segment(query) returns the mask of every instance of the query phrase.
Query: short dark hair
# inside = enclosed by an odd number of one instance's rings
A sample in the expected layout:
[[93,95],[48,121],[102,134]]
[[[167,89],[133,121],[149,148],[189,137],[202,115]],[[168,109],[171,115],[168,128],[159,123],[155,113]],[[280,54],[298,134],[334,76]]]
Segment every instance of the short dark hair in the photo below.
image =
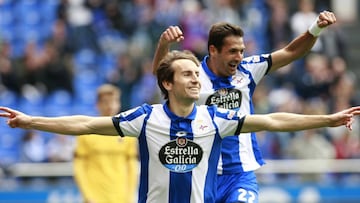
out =
[[218,51],[222,51],[221,50],[224,43],[224,39],[229,36],[237,36],[242,37],[244,36],[244,32],[243,31],[239,26],[232,24],[224,22],[220,22],[212,25],[209,32],[208,43],[208,52],[209,50],[210,45],[211,45],[215,46]]
[[162,84],[164,81],[173,82],[174,73],[175,71],[173,66],[172,65],[174,61],[182,59],[187,59],[193,61],[198,67],[200,64],[200,62],[192,52],[187,50],[181,51],[174,50],[174,51],[169,52],[160,62],[159,68],[157,69],[156,73],[158,85],[164,97],[164,99],[168,99],[168,93],[167,91]]

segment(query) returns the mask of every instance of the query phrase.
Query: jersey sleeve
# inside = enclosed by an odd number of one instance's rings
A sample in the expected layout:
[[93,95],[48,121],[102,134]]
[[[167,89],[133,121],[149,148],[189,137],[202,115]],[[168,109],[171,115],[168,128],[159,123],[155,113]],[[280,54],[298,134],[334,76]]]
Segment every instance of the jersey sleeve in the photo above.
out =
[[143,105],[138,107],[121,113],[117,115],[112,118],[114,126],[118,132],[121,137],[128,136],[134,137],[138,137],[139,136],[143,126],[145,118],[151,113],[152,107],[151,105],[145,104]]
[[220,136],[223,137],[234,135],[239,135],[240,132],[244,122],[245,116],[244,114],[241,114],[241,112],[236,110],[232,110],[220,108],[216,109],[214,117],[214,121],[218,127]]
[[255,82],[258,83],[269,71],[272,65],[272,61],[271,56],[270,54],[265,54],[261,55],[255,55],[248,57],[244,58],[242,62],[240,67],[245,69],[245,70],[250,72]]

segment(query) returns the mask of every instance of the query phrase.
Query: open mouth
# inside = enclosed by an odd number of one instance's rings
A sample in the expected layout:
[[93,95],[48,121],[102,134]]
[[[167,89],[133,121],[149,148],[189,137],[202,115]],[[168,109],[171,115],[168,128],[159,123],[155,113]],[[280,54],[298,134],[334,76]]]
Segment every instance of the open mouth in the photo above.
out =
[[228,64],[231,69],[236,69],[238,65],[238,63],[234,62],[232,62]]

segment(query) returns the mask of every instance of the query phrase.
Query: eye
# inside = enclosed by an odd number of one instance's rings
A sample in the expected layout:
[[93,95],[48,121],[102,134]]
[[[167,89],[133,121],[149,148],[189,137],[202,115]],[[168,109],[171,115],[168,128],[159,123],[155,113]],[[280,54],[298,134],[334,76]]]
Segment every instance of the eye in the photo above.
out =
[[182,74],[185,76],[191,76],[191,73],[187,71]]

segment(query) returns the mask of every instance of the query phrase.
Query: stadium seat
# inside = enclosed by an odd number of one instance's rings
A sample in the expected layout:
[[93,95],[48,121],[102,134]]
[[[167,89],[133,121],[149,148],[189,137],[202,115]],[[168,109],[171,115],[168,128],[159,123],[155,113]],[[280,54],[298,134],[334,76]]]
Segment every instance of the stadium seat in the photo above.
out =
[[44,114],[47,116],[61,116],[68,115],[72,114],[72,105],[73,101],[72,96],[68,91],[64,90],[57,90],[52,93],[46,97],[45,101],[44,110]]
[[43,17],[42,20],[44,22],[54,22],[57,17],[57,7],[59,3],[59,1],[57,0],[43,0],[40,9],[40,11]]
[[90,69],[95,70],[96,68],[96,62],[97,62],[96,58],[96,54],[93,50],[89,49],[83,49],[74,54],[74,63],[75,69],[79,70],[84,69]]
[[8,6],[2,5],[0,3],[0,27],[4,27],[2,26],[8,27],[6,26],[11,26],[14,21],[14,18],[12,10],[12,6]]
[[32,95],[20,96],[19,100],[19,104],[18,109],[28,114],[35,115],[43,115],[44,105],[44,99],[43,95],[38,94],[34,94]]
[[0,106],[6,106],[12,108],[16,108],[18,105],[18,97],[16,93],[8,90],[7,90],[0,92]]
[[15,163],[19,161],[20,157],[20,155],[22,139],[23,130],[21,129],[14,129],[10,128],[7,126],[0,126],[0,157],[2,157],[0,160],[0,165],[7,165]]
[[39,8],[41,4],[38,3],[37,0],[20,0],[20,1],[16,3],[15,10],[15,12],[18,22],[19,23],[27,25],[39,25],[41,22],[41,14],[38,9]]

